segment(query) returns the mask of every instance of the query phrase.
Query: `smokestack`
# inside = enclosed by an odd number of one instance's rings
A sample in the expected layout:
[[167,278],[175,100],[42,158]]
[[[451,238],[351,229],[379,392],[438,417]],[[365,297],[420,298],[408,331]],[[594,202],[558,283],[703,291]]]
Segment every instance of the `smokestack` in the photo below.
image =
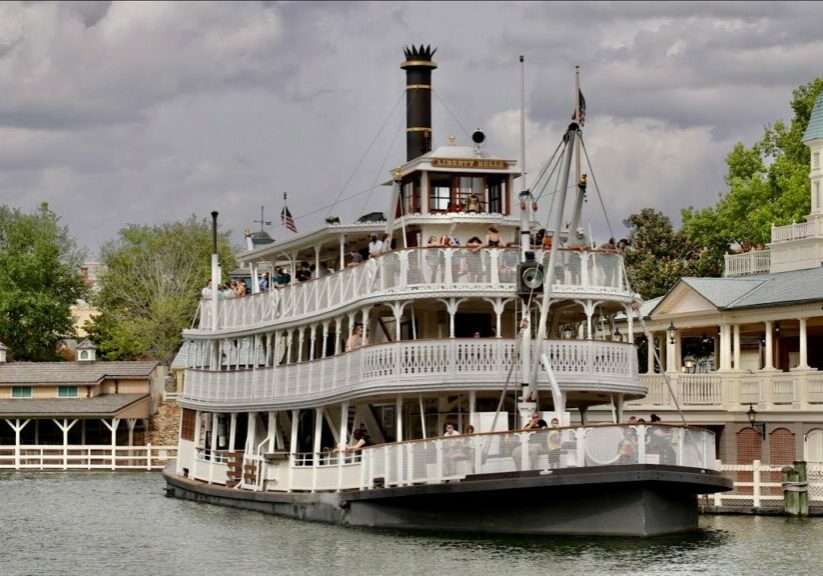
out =
[[404,48],[405,60],[400,67],[406,71],[407,109],[407,162],[431,151],[432,132],[431,121],[431,73],[438,65],[431,60],[436,50],[428,46],[421,45],[417,47],[413,46]]

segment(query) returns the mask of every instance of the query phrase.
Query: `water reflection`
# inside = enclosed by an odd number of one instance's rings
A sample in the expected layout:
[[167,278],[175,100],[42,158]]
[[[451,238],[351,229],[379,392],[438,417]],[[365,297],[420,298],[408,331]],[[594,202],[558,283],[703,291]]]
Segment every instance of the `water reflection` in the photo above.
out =
[[713,516],[701,517],[701,530],[694,533],[651,538],[535,537],[416,532],[337,527],[166,498],[159,473],[71,474],[0,474],[0,539],[0,575],[175,575],[193,573],[202,576],[233,574],[307,576],[350,575],[498,576],[516,574],[548,576],[615,576],[750,575],[754,572],[772,574],[790,570],[795,575],[820,575],[823,555],[818,543],[823,539],[823,518],[792,522],[781,518]]

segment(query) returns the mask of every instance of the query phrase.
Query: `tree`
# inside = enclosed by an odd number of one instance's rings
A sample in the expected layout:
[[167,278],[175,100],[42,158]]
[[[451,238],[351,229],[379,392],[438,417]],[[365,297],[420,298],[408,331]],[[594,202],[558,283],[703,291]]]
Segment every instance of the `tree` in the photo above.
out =
[[59,225],[59,219],[44,202],[31,215],[4,206],[0,207],[0,340],[8,346],[13,359],[37,361],[58,359],[57,346],[61,338],[74,336],[74,320],[70,308],[77,300],[86,296],[86,288],[79,269],[84,255],[69,236],[67,229]]
[[681,229],[688,239],[707,248],[707,268],[722,271],[723,256],[732,245],[745,252],[770,241],[772,225],[783,225],[802,220],[810,212],[809,178],[809,149],[802,141],[816,97],[823,91],[823,76],[794,90],[791,106],[795,116],[788,127],[781,119],[765,127],[763,137],[749,149],[739,142],[725,159],[728,169],[725,179],[728,188],[715,206],[696,211],[692,207],[682,210],[683,225]]
[[[181,346],[181,331],[190,326],[197,310],[200,291],[210,277],[210,256],[212,248],[211,225],[192,216],[188,221],[152,226],[131,225],[120,231],[119,238],[104,245],[101,258],[107,269],[99,280],[100,290],[91,301],[100,313],[86,326],[103,357],[110,360],[153,358],[168,366]],[[218,234],[218,253],[224,275],[237,265],[228,243],[228,233]]]
[[681,232],[675,232],[670,219],[661,212],[650,208],[643,208],[640,213],[631,215],[624,221],[624,225],[631,230],[628,237],[629,245],[624,255],[628,278],[634,291],[638,292],[644,299],[650,299],[665,294],[682,276],[689,275],[700,269],[703,250],[694,246]]

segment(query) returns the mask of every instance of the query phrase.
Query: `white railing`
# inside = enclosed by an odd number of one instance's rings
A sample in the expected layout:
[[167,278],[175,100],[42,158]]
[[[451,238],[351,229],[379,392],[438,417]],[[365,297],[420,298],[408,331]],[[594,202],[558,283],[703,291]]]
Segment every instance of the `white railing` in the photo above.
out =
[[177,457],[177,446],[155,446],[148,444],[144,446],[78,445],[19,445],[0,445],[0,469],[74,470],[93,470],[97,469],[116,470],[134,469],[153,470],[162,469],[168,461]]
[[729,277],[759,274],[770,272],[770,251],[766,250],[753,250],[748,252],[737,254],[729,254],[725,255],[724,276]]
[[795,223],[788,225],[778,227],[772,226],[771,231],[771,239],[773,243],[777,242],[801,239],[814,236],[814,228],[813,223],[807,222],[805,223]]
[[[420,291],[455,292],[478,289],[511,292],[515,289],[516,273],[520,253],[515,249],[482,249],[476,252],[466,248],[417,248],[396,251],[348,269],[303,283],[295,284],[240,298],[219,299],[218,304],[217,330],[223,330],[255,327],[276,321],[291,321],[326,314],[357,301],[369,298],[377,300],[384,296],[415,293]],[[623,274],[622,255],[610,252],[560,250],[556,259],[553,293],[574,295],[584,293],[629,295]],[[202,300],[199,309],[199,330],[211,331],[212,327],[211,301]],[[537,251],[537,258],[547,265],[548,253]]]
[[[448,388],[500,388],[505,381],[515,353],[516,341],[508,339],[448,339],[438,340],[407,341],[370,346],[346,353],[308,362],[247,370],[225,371],[187,370],[182,402],[248,406],[256,404],[289,408],[376,393]],[[591,340],[548,340],[542,344],[561,387],[585,390],[587,383],[597,382],[597,390],[609,389],[630,394],[643,394],[646,390],[637,380],[636,348],[630,344]],[[542,365],[537,379],[543,383],[549,382]]]
[[[754,403],[761,409],[783,409],[787,406],[804,409],[815,409],[816,405],[823,404],[823,372],[754,372],[716,372],[708,374],[669,374],[669,380],[681,406],[687,407],[736,410]],[[648,390],[646,398],[628,403],[631,409],[655,408],[662,409],[674,409],[674,403],[665,384],[664,377],[659,374],[641,374],[638,379]]]
[[386,444],[364,448],[360,454],[296,454],[271,473],[289,477],[276,489],[285,490],[343,490],[419,484],[435,484],[462,479],[474,474],[480,474],[579,468],[594,466],[620,466],[636,464],[654,464],[675,465],[704,469],[716,469],[714,433],[707,430],[666,425],[605,425],[599,426],[560,428],[536,431],[520,431],[445,437]]
[[[732,491],[716,493],[710,497],[714,506],[737,506],[758,508],[779,506],[783,506],[782,469],[785,465],[776,465],[764,464],[758,460],[754,460],[751,464],[733,465],[718,463],[718,469],[734,482],[734,487]],[[823,463],[807,463],[807,469],[809,502],[823,503]]]

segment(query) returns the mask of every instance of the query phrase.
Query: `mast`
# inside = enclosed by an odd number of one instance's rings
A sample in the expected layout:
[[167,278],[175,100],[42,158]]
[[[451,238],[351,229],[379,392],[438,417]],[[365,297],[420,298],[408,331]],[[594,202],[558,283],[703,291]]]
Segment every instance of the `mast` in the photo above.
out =
[[520,231],[521,261],[526,261],[526,252],[530,250],[530,213],[529,209],[530,205],[529,199],[530,195],[527,185],[526,156],[525,121],[525,73],[524,56],[520,55],[519,60],[521,64],[521,111],[520,115],[521,125],[521,191],[519,198],[521,213]]
[[[586,185],[585,175],[581,174],[581,157],[580,150],[581,142],[580,138],[576,138],[574,147],[576,183],[577,183],[576,198],[571,225],[568,233],[568,237],[570,241],[575,237],[575,232],[580,226],[582,206],[585,199]],[[574,121],[580,126],[582,126],[581,111],[581,97],[582,93],[580,87],[580,73],[579,66],[575,66],[575,108]]]

